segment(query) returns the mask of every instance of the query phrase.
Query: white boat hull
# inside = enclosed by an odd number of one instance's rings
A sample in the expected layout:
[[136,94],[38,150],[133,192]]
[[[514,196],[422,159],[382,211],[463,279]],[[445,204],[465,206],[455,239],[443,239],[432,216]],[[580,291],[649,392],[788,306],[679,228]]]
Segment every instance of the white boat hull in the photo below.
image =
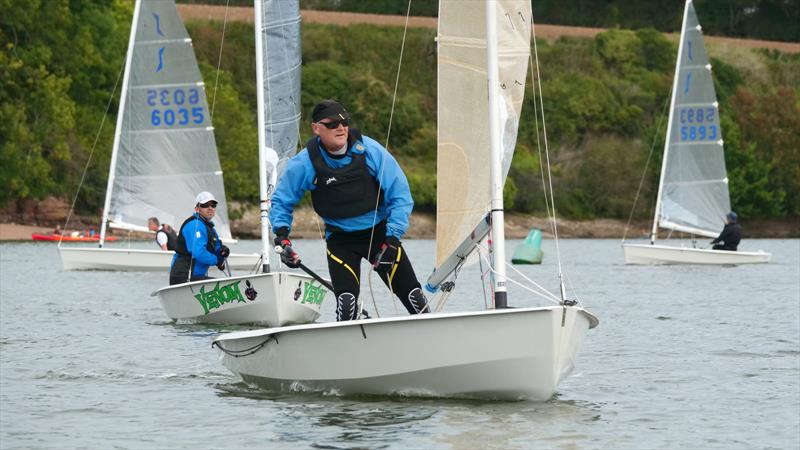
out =
[[623,244],[623,251],[626,264],[740,264],[768,263],[772,254],[761,251],[753,252],[715,250],[659,245],[637,244]]
[[321,304],[329,291],[317,281],[307,275],[284,272],[271,273],[213,279],[186,283],[166,287],[155,291],[152,295],[157,297],[169,318],[180,323],[200,323],[234,325],[241,324],[255,324],[273,327],[294,324],[311,323],[319,317]]
[[597,325],[597,319],[582,308],[554,306],[543,308],[523,308],[461,313],[433,314],[297,326],[223,334],[215,339],[222,363],[245,380],[268,388],[333,392],[344,395],[359,394],[475,398],[507,400],[529,399],[546,400],[552,396],[559,382],[572,371],[576,354],[581,345],[587,330]]
[[[115,248],[65,247],[61,246],[58,250],[61,258],[63,269],[67,271],[78,270],[144,271],[169,271],[174,251],[138,249]],[[253,270],[259,262],[260,255],[258,253],[244,254],[231,253],[228,258],[228,263],[232,270]]]

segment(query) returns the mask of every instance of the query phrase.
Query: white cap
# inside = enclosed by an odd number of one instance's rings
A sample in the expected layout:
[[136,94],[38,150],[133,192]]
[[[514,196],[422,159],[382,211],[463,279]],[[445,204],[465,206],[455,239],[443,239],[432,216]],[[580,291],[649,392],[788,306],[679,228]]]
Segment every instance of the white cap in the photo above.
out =
[[204,204],[210,201],[218,202],[215,198],[210,192],[204,191],[199,193],[196,197],[196,204]]

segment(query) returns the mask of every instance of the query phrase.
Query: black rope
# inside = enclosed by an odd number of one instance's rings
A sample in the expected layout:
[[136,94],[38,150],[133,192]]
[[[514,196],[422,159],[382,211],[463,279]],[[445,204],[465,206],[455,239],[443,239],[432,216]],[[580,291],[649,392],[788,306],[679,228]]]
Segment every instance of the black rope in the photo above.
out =
[[257,352],[263,348],[269,341],[274,339],[276,343],[280,344],[276,336],[270,335],[262,342],[251,347],[245,349],[239,350],[229,350],[224,348],[220,343],[216,341],[212,342],[212,348],[215,346],[219,348],[222,352],[230,356],[237,358],[251,355]]

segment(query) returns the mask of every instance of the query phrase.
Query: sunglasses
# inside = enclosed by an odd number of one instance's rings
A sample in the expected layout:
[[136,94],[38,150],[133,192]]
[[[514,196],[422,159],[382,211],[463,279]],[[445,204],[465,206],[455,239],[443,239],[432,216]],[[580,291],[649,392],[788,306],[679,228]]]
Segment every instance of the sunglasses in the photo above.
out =
[[334,120],[330,122],[317,122],[317,123],[322,125],[331,130],[338,128],[340,124],[345,126],[346,127],[350,125],[350,120],[351,119],[348,118],[344,119],[340,119]]
[[216,208],[217,206],[217,202],[216,202],[210,201],[212,202],[202,203],[204,204],[199,204],[199,207],[204,208]]

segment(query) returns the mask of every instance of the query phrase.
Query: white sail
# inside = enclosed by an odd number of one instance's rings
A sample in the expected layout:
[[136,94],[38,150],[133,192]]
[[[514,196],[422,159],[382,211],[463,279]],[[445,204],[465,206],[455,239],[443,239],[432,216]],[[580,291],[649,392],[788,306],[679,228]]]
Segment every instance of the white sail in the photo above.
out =
[[267,150],[267,183],[273,187],[285,164],[297,152],[299,133],[299,124],[301,116],[300,103],[301,63],[300,13],[299,0],[257,0],[261,5],[256,11],[261,14],[261,55],[263,63],[262,76],[263,100],[260,104],[264,120],[260,136],[263,145]]
[[189,36],[178,14],[173,0],[142,0],[134,26],[135,34],[128,61],[128,78],[122,93],[124,97],[117,126],[119,135],[114,150],[105,218],[124,227],[145,227],[150,216],[156,216],[163,222],[177,227],[190,214],[196,193],[209,190],[219,201],[215,221],[219,235],[225,240],[231,237],[222,176],[205,90]]
[[[486,235],[490,227],[479,226],[490,210],[490,158],[489,113],[486,107],[488,95],[487,77],[486,6],[483,2],[452,0],[441,0],[439,9],[438,48],[438,86],[437,237],[436,265],[441,265],[477,228]],[[503,151],[503,181],[507,176],[516,143],[518,124],[524,94],[530,49],[531,15],[530,2],[519,0],[500,0],[493,2],[496,7],[500,93],[499,118]],[[443,277],[448,270],[441,266],[438,274]]]
[[662,176],[657,221],[660,227],[711,237],[716,237],[725,224],[725,216],[730,210],[729,193],[717,99],[712,78],[712,72],[704,44],[702,33],[692,2],[687,0],[680,42],[680,48],[676,69]]

